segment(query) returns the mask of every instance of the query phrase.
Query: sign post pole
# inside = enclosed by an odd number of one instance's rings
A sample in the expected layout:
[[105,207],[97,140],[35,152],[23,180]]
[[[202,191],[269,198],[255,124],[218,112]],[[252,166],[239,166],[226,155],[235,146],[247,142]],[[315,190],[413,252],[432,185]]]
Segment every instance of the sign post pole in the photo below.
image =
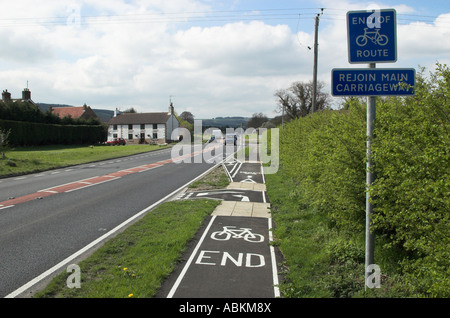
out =
[[[374,235],[371,230],[371,216],[373,208],[372,204],[370,201],[370,195],[369,190],[371,185],[374,181],[374,174],[372,170],[372,156],[371,147],[373,136],[373,130],[376,117],[376,96],[367,96],[367,122],[366,126],[367,132],[366,150],[367,154],[366,169],[366,211],[365,244],[365,282],[367,282],[368,277],[370,274],[368,271],[369,266],[374,263]],[[368,68],[376,68],[376,63],[370,63]],[[365,288],[367,288],[367,284],[365,284]]]
[[373,276],[371,272],[375,268],[375,278],[379,277],[379,270],[374,262],[374,235],[372,229],[372,218],[373,206],[371,202],[370,189],[375,179],[373,168],[372,144],[376,113],[376,96],[405,96],[414,94],[415,80],[415,70],[398,68],[394,69],[376,69],[376,63],[392,63],[397,61],[396,13],[394,9],[378,9],[362,11],[347,11],[348,57],[349,63],[357,64],[361,63],[368,64],[368,68],[332,69],[332,96],[367,96],[366,169],[366,212],[365,235],[365,288],[379,287],[379,281],[374,285],[369,280]]

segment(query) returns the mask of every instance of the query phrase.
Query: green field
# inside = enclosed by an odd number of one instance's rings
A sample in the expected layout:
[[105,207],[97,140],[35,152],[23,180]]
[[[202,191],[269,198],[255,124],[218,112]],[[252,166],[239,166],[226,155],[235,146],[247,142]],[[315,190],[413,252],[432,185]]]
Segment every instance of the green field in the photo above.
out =
[[138,145],[116,146],[99,145],[97,146],[78,146],[50,146],[28,147],[20,147],[12,149],[5,153],[5,157],[3,160],[0,155],[0,177],[11,176],[38,172],[68,166],[104,160],[136,154],[161,149],[161,146],[153,145]]

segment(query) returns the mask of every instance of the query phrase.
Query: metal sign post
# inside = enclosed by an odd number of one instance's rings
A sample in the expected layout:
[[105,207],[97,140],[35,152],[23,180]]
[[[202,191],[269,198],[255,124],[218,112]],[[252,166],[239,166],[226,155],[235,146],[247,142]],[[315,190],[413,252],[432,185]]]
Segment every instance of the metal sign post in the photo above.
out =
[[[367,96],[367,130],[366,153],[367,157],[366,166],[366,217],[365,246],[366,250],[365,257],[365,288],[379,287],[379,278],[376,284],[370,283],[372,268],[379,268],[374,262],[374,235],[371,230],[373,209],[369,190],[375,179],[373,168],[372,153],[371,149],[373,138],[373,132],[376,116],[376,96],[402,96],[414,94],[415,78],[415,69],[376,69],[376,63],[388,63],[396,62],[397,58],[396,29],[396,13],[394,9],[385,9],[381,10],[351,11],[347,12],[348,56],[349,63],[368,63],[368,69],[332,69],[332,96]],[[376,270],[376,276],[381,273]]]
[[[366,283],[369,275],[368,269],[371,264],[374,264],[374,236],[371,230],[371,226],[372,220],[371,216],[373,209],[372,203],[370,201],[370,195],[369,191],[370,187],[374,181],[374,176],[372,169],[371,147],[373,136],[373,130],[376,117],[376,96],[367,96],[367,122],[366,126],[367,132],[366,150],[367,154],[366,169],[366,222],[365,245],[365,281]],[[370,63],[369,68],[376,68],[376,63]],[[365,284],[366,289],[367,284]]]

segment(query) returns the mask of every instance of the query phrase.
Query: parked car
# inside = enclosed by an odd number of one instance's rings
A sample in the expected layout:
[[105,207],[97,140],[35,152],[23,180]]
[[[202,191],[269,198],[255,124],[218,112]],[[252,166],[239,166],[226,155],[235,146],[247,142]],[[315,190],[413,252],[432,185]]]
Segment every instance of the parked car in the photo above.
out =
[[234,134],[226,134],[224,142],[225,145],[230,144],[236,145],[237,143],[237,136]]
[[107,141],[107,145],[126,145],[126,141],[122,138],[114,138],[113,140],[109,141]]

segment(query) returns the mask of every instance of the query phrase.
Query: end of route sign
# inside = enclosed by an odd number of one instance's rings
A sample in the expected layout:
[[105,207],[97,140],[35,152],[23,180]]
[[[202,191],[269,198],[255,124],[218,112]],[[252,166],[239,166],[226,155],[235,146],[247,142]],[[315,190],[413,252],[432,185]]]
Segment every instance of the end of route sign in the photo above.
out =
[[393,9],[381,9],[383,10],[355,11],[351,11],[347,12],[347,20],[349,63],[383,63],[396,62],[397,58],[396,31],[396,11]]

